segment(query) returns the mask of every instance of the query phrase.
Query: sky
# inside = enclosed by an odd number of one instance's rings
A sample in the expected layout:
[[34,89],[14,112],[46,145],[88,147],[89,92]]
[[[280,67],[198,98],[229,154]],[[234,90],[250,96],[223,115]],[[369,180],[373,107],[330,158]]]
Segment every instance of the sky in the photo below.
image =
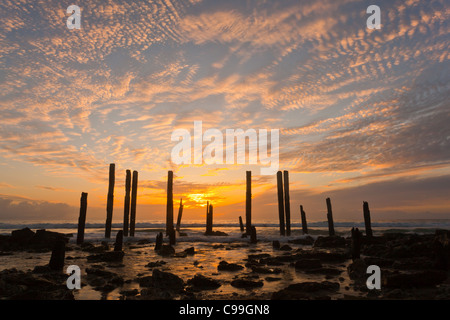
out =
[[[234,220],[245,215],[245,171],[252,171],[253,220],[278,221],[276,175],[260,175],[261,164],[175,164],[170,154],[176,143],[170,138],[175,129],[184,129],[193,133],[194,121],[202,121],[203,130],[215,129],[225,133],[227,129],[279,130],[279,170],[289,170],[292,221],[300,222],[299,204],[303,204],[309,220],[326,220],[326,198],[331,197],[334,219],[362,221],[362,202],[369,201],[373,220],[450,218],[450,39],[449,2],[442,0],[369,0],[288,1],[242,0],[61,1],[1,0],[0,8],[0,222],[15,220],[51,221],[56,220],[77,221],[81,192],[88,192],[88,221],[105,219],[109,164],[116,163],[116,177],[113,221],[121,221],[123,213],[125,174],[126,169],[139,171],[137,220],[164,220],[168,170],[174,171],[175,213],[181,197],[185,205],[183,219],[204,219],[206,200],[214,204],[214,220]],[[74,4],[81,8],[81,29],[68,29],[66,8]],[[378,5],[381,11],[381,29],[367,29],[367,6]]]

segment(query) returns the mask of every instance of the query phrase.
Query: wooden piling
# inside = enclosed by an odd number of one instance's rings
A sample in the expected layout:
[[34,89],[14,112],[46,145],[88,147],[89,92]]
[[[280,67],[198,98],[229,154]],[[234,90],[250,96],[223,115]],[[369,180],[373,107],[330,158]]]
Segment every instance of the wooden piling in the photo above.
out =
[[176,232],[174,228],[173,227],[170,231],[169,236],[169,241],[170,245],[175,245],[176,243]]
[[283,194],[282,173],[283,172],[279,171],[277,173],[277,180],[278,200],[279,221],[280,233],[280,235],[284,236],[285,234],[285,228],[284,211]]
[[135,231],[136,211],[137,198],[138,178],[138,173],[137,171],[133,171],[132,180],[131,202],[130,213],[130,236],[133,237],[135,236]]
[[242,218],[240,215],[239,217],[240,231],[243,232],[245,231]]
[[251,233],[251,229],[252,225],[251,220],[251,199],[252,195],[251,190],[251,171],[246,171],[246,233],[249,234]]
[[77,240],[76,244],[82,244],[84,241],[85,226],[87,207],[87,198],[88,194],[83,192],[81,195],[80,204],[80,210],[78,224]]
[[169,171],[168,173],[167,194],[166,216],[166,235],[169,235],[172,229],[174,228],[173,223],[173,171]]
[[123,235],[127,237],[128,237],[129,229],[130,210],[131,190],[131,171],[126,169],[125,193],[124,206],[123,231]]
[[56,241],[52,250],[51,257],[49,263],[49,268],[52,270],[58,271],[62,271],[64,267],[65,253],[65,243],[63,240],[59,240],[57,241]]
[[114,247],[114,251],[117,252],[122,251],[123,243],[123,234],[124,234],[123,230],[119,230],[117,233],[115,242]]
[[289,186],[289,176],[288,171],[285,170],[283,173],[284,175],[284,191],[285,209],[286,229],[286,235],[289,236],[291,235],[291,231],[290,214],[290,205]]
[[107,209],[106,207],[107,215],[105,229],[105,238],[110,238],[111,236],[111,228],[113,212],[114,193],[115,175],[115,164],[111,162],[109,170],[109,182],[107,200]]
[[330,198],[328,198],[326,199],[327,209],[327,216],[329,232],[329,236],[333,236],[335,235],[334,224],[333,219],[331,202]]
[[180,199],[180,202],[178,214],[176,227],[176,231],[180,231],[182,215],[183,210],[183,206],[182,199]]
[[251,227],[250,239],[250,243],[255,244],[257,243],[257,240],[256,227],[254,226]]
[[304,210],[303,211],[303,207],[304,206],[300,205],[301,218],[302,224],[302,228],[303,234],[308,234],[307,222],[306,218],[306,214]]
[[212,234],[213,228],[213,206],[208,204],[206,220],[206,233],[204,234]]
[[362,236],[362,235],[358,228],[352,228],[351,233],[351,250],[352,260],[360,259],[361,240]]
[[159,232],[156,237],[155,246],[154,250],[157,251],[161,249],[163,242],[163,236],[162,232]]
[[363,201],[363,211],[365,226],[366,236],[368,237],[372,237],[373,235],[372,229],[371,226],[371,220],[369,207],[368,202]]

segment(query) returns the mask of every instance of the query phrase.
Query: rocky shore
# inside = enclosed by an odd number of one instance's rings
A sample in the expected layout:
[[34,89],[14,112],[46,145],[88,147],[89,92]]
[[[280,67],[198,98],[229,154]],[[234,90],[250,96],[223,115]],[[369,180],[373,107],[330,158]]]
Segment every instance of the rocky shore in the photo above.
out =
[[[24,252],[34,257],[54,251],[56,243],[65,242],[65,267],[73,263],[83,266],[82,289],[70,291],[65,284],[68,277],[64,270],[57,270],[40,259],[32,269],[24,270],[9,268],[0,271],[0,299],[77,299],[79,292],[85,289],[100,293],[102,298],[108,298],[108,293],[117,292],[117,299],[153,300],[168,299],[186,299],[193,300],[216,299],[274,299],[278,300],[319,299],[450,299],[449,256],[449,231],[437,230],[435,234],[410,234],[392,233],[371,237],[361,237],[356,257],[354,240],[338,236],[328,237],[301,237],[282,244],[278,241],[260,246],[248,243],[209,244],[198,251],[196,242],[185,248],[165,244],[156,251],[151,241],[126,242],[123,246],[115,246],[116,250],[108,243],[92,243],[86,242],[81,245],[70,243],[70,236],[44,230],[33,231],[27,228],[13,231],[10,236],[0,236],[0,259],[5,261]],[[371,265],[379,266],[381,270],[381,290],[368,290],[366,283],[368,276],[367,267]],[[218,251],[227,255],[227,259],[219,257],[217,263],[207,265],[195,256],[202,254],[206,257]],[[133,265],[138,261],[145,261],[145,272],[133,273]],[[241,253],[238,260],[229,257],[239,257],[229,252]]]

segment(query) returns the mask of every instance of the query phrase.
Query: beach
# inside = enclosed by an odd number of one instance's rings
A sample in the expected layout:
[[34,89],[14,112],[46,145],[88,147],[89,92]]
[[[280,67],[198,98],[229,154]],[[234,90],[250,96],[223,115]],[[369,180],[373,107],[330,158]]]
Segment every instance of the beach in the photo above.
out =
[[[0,224],[2,240],[0,263],[0,298],[8,299],[143,300],[182,299],[199,300],[342,299],[450,299],[450,283],[447,270],[437,265],[440,253],[436,253],[436,224],[445,227],[448,221],[416,222],[386,222],[374,227],[373,240],[363,239],[360,259],[352,259],[351,249],[352,245],[349,226],[353,223],[336,222],[336,236],[330,238],[322,222],[312,223],[308,235],[303,235],[301,229],[294,223],[291,236],[279,236],[276,223],[256,223],[258,243],[250,243],[250,237],[243,237],[239,227],[230,223],[217,223],[214,230],[223,231],[227,236],[206,236],[204,226],[198,222],[187,222],[177,235],[175,244],[170,247],[168,237],[163,237],[163,250],[155,250],[156,235],[164,230],[162,222],[145,222],[137,225],[136,237],[125,237],[119,258],[114,253],[115,236],[119,230],[119,224],[113,224],[111,239],[103,239],[101,223],[87,226],[85,241],[82,245],[77,245],[73,236],[73,224],[68,223],[50,224],[28,224],[33,227],[53,227],[47,231],[66,236],[64,268],[56,272],[47,268],[52,254],[52,247],[26,245],[19,249],[5,246],[9,231],[24,224]],[[380,265],[383,282],[381,290],[369,290],[365,283],[368,276],[365,271],[369,265]],[[65,284],[69,275],[64,273],[69,265],[77,265],[81,271],[81,289],[69,290]],[[416,276],[424,281],[414,281]],[[29,229],[34,233],[41,229]]]

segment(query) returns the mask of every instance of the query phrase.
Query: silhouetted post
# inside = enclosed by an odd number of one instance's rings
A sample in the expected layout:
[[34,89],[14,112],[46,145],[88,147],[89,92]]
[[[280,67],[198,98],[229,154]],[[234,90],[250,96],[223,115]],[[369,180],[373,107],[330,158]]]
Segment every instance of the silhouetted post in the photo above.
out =
[[62,271],[63,267],[64,267],[65,253],[65,243],[63,240],[59,240],[55,242],[52,252],[49,264],[49,268],[52,270],[58,271]]
[[245,228],[244,230],[243,220],[242,222],[242,218],[243,217],[239,216],[239,220],[240,228],[241,232],[244,232]]
[[252,227],[251,220],[251,196],[252,198],[251,190],[251,171],[246,171],[246,233],[249,234],[251,233],[251,225]]
[[179,208],[177,220],[176,230],[179,231],[180,231],[180,230],[182,215],[183,208],[182,199],[180,199],[180,203]]
[[122,251],[123,241],[123,230],[119,230],[117,233],[115,242],[114,247],[114,251]]
[[285,229],[284,212],[283,193],[282,176],[282,172],[278,170],[277,175],[277,179],[278,199],[278,205],[279,217],[280,235],[284,236],[285,234]]
[[111,162],[109,170],[109,183],[107,199],[107,216],[105,230],[105,238],[110,238],[111,236],[111,228],[113,212],[114,191],[115,177],[115,164]]
[[156,251],[160,250],[162,246],[163,242],[163,236],[162,232],[159,232],[156,237],[155,248],[154,247],[155,251]]
[[303,234],[308,234],[307,222],[306,218],[306,214],[304,210],[303,211],[303,207],[304,206],[300,205],[301,218],[302,222],[302,226]]
[[351,250],[352,260],[355,260],[360,258],[361,238],[361,233],[358,228],[352,228],[351,233]]
[[173,171],[168,171],[167,196],[166,217],[166,235],[169,235],[171,231],[174,227],[173,226]]
[[137,171],[133,171],[132,182],[131,200],[130,219],[130,236],[133,237],[135,236],[135,230],[136,210],[137,198],[138,178],[138,173]]
[[82,244],[84,241],[85,226],[87,207],[87,198],[88,194],[83,192],[81,196],[80,203],[80,210],[78,224],[77,240],[77,244]]
[[285,208],[286,228],[286,235],[289,236],[291,235],[290,213],[290,205],[289,186],[289,176],[288,171],[283,171],[284,177],[284,190]]
[[256,227],[252,226],[251,229],[250,239],[250,243],[254,244],[257,243],[257,240]]
[[365,226],[366,236],[368,237],[372,237],[373,235],[372,229],[371,226],[371,220],[369,207],[368,202],[363,201],[363,210]]
[[129,221],[130,207],[131,187],[131,171],[126,169],[125,193],[124,208],[123,229],[123,235],[127,237],[128,236],[129,228]]
[[175,245],[176,243],[176,233],[174,228],[172,228],[169,233],[169,241],[170,245]]
[[334,236],[335,234],[333,218],[332,213],[332,209],[330,197],[326,199],[327,207],[327,216],[329,232],[329,236]]
[[213,229],[213,207],[212,205],[208,205],[206,221],[206,234],[211,234]]

